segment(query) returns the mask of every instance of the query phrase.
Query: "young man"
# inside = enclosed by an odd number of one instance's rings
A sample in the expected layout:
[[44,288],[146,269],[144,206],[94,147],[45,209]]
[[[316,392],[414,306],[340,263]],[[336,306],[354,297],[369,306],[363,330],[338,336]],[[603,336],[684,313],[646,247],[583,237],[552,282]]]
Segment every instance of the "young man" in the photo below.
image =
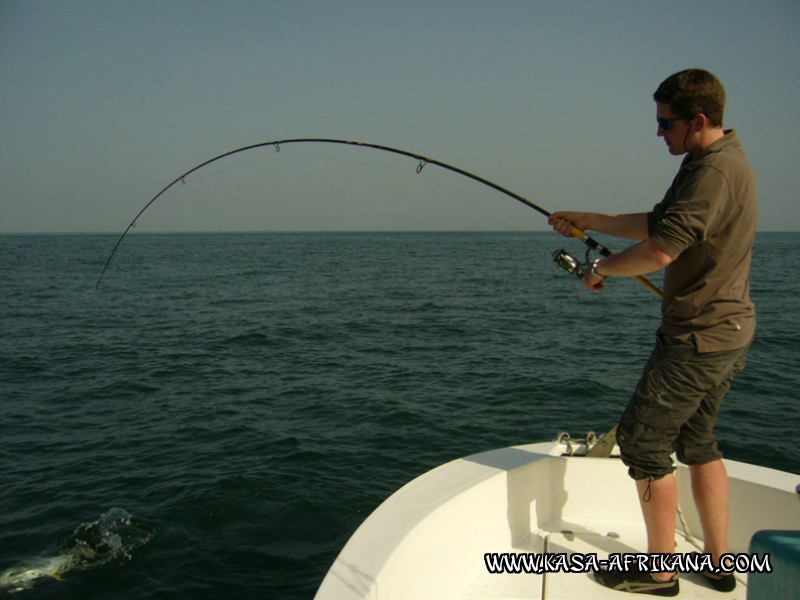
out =
[[[728,479],[713,432],[717,412],[735,374],[742,370],[755,328],[755,309],[749,297],[749,271],[757,219],[755,177],[733,130],[723,130],[724,88],[714,75],[701,69],[689,69],[670,76],[655,91],[658,131],[672,155],[687,155],[665,197],[648,213],[617,215],[576,212],[556,212],[548,220],[556,231],[568,236],[572,226],[639,241],[624,251],[595,262],[583,277],[586,288],[599,291],[608,277],[643,275],[666,267],[661,320],[656,345],[618,426],[617,437],[623,460],[636,484],[648,536],[648,553],[675,553],[674,532],[677,498],[671,453],[675,451],[679,460],[689,466],[693,495],[703,526],[705,549],[716,564],[727,550],[728,526]],[[595,575],[599,582],[614,589],[674,597],[679,591],[677,573],[600,572]],[[735,588],[734,576],[707,574],[710,585],[724,592]]]

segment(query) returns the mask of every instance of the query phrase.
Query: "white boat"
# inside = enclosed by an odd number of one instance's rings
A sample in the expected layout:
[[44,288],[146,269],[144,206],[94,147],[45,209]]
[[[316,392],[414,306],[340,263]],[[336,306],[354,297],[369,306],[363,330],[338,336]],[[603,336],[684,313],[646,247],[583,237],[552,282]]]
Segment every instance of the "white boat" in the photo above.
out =
[[[378,507],[353,534],[331,566],[316,594],[316,600],[580,599],[642,597],[608,589],[596,582],[590,572],[564,572],[554,560],[542,573],[491,573],[486,561],[494,555],[535,558],[566,556],[575,571],[576,558],[606,560],[628,553],[646,553],[646,534],[633,483],[618,456],[618,449],[608,447],[604,457],[584,456],[595,444],[594,436],[574,441],[564,434],[556,441],[505,448],[465,457],[435,468],[402,487]],[[752,536],[759,530],[800,530],[800,476],[726,459],[731,492],[729,552],[748,553]],[[676,521],[676,555],[702,551],[702,528],[692,500],[688,468],[676,462],[680,509]],[[700,573],[680,573],[680,598],[748,598],[748,574],[736,573],[737,589],[724,594],[711,588]]]

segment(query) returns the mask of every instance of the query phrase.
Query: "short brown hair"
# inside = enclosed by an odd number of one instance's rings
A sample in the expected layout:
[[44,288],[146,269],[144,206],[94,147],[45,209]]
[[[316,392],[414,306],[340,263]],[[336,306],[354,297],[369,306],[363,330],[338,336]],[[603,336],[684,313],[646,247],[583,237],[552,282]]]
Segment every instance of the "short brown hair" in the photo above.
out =
[[725,91],[720,81],[710,72],[700,69],[688,69],[671,75],[660,84],[653,97],[656,102],[669,105],[676,116],[687,119],[692,119],[699,114],[703,114],[707,116],[714,127],[722,127],[725,101]]

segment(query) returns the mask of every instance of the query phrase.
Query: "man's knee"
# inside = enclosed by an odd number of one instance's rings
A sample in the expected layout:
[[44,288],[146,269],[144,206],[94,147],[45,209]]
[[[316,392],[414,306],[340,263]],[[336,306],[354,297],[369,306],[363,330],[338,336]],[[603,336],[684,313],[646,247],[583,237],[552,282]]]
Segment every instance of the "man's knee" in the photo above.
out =
[[646,479],[657,480],[673,472],[675,468],[671,457],[672,449],[670,437],[664,431],[637,421],[627,410],[623,415],[617,430],[617,441],[623,462],[628,468],[629,476],[636,480]]

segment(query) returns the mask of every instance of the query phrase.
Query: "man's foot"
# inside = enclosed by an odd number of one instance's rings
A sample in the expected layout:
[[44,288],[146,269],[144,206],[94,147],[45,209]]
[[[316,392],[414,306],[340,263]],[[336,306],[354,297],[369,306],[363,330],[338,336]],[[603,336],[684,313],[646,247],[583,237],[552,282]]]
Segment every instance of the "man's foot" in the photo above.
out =
[[[722,592],[728,592],[733,591],[736,587],[736,580],[733,574],[725,573],[715,573],[712,571],[703,570],[701,573],[706,581],[715,589]],[[692,555],[700,555],[696,552],[693,552]]]
[[620,591],[669,597],[679,595],[679,585],[677,573],[668,581],[660,581],[654,578],[652,574],[647,572],[641,572],[637,570],[623,571],[614,569],[595,571],[594,576],[597,581],[608,588]]
[[717,590],[723,592],[729,592],[735,589],[736,585],[736,578],[731,574],[719,574],[706,571],[702,571],[701,573],[709,584]]

